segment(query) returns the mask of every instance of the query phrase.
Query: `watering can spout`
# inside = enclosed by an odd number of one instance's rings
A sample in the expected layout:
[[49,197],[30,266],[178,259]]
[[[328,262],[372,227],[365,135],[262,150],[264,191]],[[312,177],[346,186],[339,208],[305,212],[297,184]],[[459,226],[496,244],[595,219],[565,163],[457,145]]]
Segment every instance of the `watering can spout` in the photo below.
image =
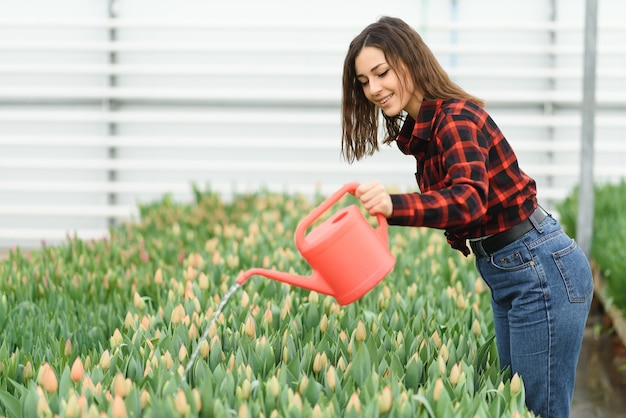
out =
[[316,272],[314,271],[311,276],[305,276],[261,268],[254,268],[243,272],[238,276],[237,283],[241,285],[249,278],[256,275],[262,276],[280,282],[314,291],[323,294],[333,296],[333,291],[326,281]]

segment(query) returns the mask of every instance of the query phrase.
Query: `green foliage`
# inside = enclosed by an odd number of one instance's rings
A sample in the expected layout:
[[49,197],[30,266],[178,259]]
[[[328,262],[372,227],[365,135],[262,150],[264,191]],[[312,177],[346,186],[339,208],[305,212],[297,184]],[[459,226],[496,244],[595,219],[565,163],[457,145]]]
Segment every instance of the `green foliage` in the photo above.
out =
[[[608,295],[619,308],[626,311],[626,218],[624,210],[626,207],[626,182],[622,180],[619,184],[612,184],[596,185],[594,193],[594,213],[593,230],[591,246],[591,257],[600,270],[606,282]],[[568,197],[557,206],[564,229],[574,237],[576,233],[576,229],[578,205],[578,189],[574,189]]]
[[[508,372],[499,370],[488,294],[469,259],[450,249],[440,233],[423,229],[390,227],[390,249],[397,259],[396,267],[383,282],[357,302],[342,307],[332,298],[255,276],[235,293],[211,328],[208,322],[240,272],[256,266],[308,274],[310,268],[295,249],[292,236],[298,222],[313,209],[313,203],[301,196],[261,193],[236,197],[230,202],[222,202],[215,193],[193,190],[197,201],[185,206],[166,196],[162,201],[140,207],[141,220],[113,229],[108,240],[84,241],[74,238],[59,246],[42,248],[27,254],[15,249],[0,266],[0,415],[14,417],[56,414],[63,416],[193,416],[301,416],[389,417],[476,416],[485,417],[532,416],[525,408],[523,390],[512,390]],[[200,354],[184,373],[192,353],[198,348]],[[199,339],[207,329],[208,339]]]

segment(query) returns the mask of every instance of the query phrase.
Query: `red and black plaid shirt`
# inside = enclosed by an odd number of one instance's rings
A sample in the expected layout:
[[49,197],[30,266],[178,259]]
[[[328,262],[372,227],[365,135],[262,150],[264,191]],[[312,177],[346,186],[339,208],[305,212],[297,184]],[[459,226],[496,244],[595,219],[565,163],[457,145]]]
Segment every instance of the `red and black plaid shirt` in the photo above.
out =
[[483,108],[465,100],[423,101],[416,122],[408,116],[396,141],[399,149],[405,154],[414,156],[417,162],[416,179],[421,193],[392,194],[393,213],[387,222],[392,225],[420,226],[444,229],[448,241],[452,247],[468,255],[466,239],[499,233],[512,227],[529,217],[537,206],[535,181],[519,168],[515,153],[498,127]]

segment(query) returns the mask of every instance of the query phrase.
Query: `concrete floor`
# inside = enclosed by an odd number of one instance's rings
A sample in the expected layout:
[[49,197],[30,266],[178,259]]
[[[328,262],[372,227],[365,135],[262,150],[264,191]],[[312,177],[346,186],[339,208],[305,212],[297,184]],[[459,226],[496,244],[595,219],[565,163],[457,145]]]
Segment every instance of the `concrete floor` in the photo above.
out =
[[[577,379],[572,408],[570,418],[626,418],[626,350],[621,340],[613,333],[608,332],[610,325],[602,314],[600,308],[596,307],[592,312],[586,332],[577,371]],[[602,331],[595,333],[594,328]]]

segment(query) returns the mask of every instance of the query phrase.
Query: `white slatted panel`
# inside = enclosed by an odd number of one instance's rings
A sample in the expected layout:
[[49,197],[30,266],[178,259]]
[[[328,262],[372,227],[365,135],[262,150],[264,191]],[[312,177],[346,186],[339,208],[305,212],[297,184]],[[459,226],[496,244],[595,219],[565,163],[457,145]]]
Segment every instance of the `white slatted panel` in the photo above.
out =
[[[345,182],[377,179],[403,190],[414,190],[414,161],[385,146],[379,155],[350,166],[341,160],[339,113],[343,58],[350,40],[367,24],[383,14],[401,16],[420,31],[451,75],[466,89],[486,99],[491,112],[517,150],[524,169],[538,179],[542,201],[548,206],[565,195],[578,180],[582,62],[582,0],[557,2],[557,21],[549,22],[548,2],[537,0],[517,4],[479,0],[456,2],[403,1],[317,2],[313,4],[274,0],[267,2],[247,0],[217,4],[205,1],[121,0],[114,2],[116,18],[108,19],[106,5],[79,0],[1,2],[4,10],[0,18],[0,247],[37,245],[42,241],[54,242],[76,232],[82,237],[105,236],[109,221],[137,217],[137,203],[152,201],[169,192],[179,200],[190,200],[192,182],[225,195],[268,188],[277,191],[330,193]],[[626,126],[626,28],[617,18],[626,8],[620,1],[606,1],[601,9],[598,70],[597,179],[624,178],[626,148],[621,134]]]

